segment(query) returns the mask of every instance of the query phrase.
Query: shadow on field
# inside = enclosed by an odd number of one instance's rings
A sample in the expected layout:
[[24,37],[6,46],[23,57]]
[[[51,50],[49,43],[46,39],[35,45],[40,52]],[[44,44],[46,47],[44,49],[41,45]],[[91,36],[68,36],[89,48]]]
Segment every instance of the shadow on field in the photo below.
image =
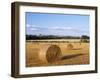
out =
[[61,58],[61,60],[74,58],[85,54],[74,54],[72,55],[66,55]]
[[83,48],[73,48],[75,49],[71,49],[74,50],[81,50]]

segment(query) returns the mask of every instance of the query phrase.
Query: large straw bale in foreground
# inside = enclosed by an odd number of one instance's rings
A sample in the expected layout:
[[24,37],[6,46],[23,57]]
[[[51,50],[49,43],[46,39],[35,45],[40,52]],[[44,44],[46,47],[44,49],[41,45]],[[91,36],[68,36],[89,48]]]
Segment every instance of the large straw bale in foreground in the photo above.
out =
[[61,50],[59,46],[55,45],[50,45],[52,46],[44,46],[41,50],[39,54],[39,59],[45,63],[51,63],[57,60],[58,60],[61,55]]

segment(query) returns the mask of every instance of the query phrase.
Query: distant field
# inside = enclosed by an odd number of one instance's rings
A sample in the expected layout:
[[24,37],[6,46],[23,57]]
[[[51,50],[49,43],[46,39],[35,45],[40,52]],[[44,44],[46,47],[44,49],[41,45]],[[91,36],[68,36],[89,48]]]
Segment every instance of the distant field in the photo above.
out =
[[27,40],[27,42],[32,42],[30,41],[34,42],[32,41],[36,42],[34,41],[39,42],[37,41],[42,42],[48,41],[46,42],[50,41],[63,42],[68,42],[66,41],[71,42],[79,42],[81,40],[79,39],[46,39],[44,40]]
[[[26,67],[42,66],[49,66],[64,65],[76,65],[85,64],[89,64],[89,43],[80,43],[80,39],[57,39],[53,40],[55,39],[52,39],[48,40],[27,40],[26,43]],[[52,45],[57,45],[61,50],[61,52],[60,59],[55,61],[51,63],[47,62],[49,63],[46,63],[39,59],[41,58],[38,57],[43,57],[38,54],[42,53],[42,49],[46,49],[48,47]],[[68,47],[69,43],[70,44],[74,46],[70,49]],[[48,52],[44,51],[46,55],[46,53]],[[53,52],[56,50],[52,51]]]

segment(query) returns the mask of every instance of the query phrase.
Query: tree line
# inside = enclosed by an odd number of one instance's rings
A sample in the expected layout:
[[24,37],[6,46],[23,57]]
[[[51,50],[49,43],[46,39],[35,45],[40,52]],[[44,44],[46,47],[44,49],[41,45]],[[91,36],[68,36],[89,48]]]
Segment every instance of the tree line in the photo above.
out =
[[31,40],[44,39],[80,39],[84,40],[89,39],[89,36],[85,35],[80,36],[82,37],[78,36],[62,36],[50,35],[43,35],[39,34],[41,35],[26,35],[26,40]]

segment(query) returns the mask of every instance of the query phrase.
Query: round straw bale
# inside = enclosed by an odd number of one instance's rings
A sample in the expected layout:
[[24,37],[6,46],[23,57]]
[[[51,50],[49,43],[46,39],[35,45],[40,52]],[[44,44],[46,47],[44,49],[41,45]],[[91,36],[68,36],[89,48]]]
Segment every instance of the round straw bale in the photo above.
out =
[[72,44],[68,44],[67,47],[67,49],[73,49],[73,45]]
[[61,55],[61,51],[60,47],[56,45],[53,45],[49,47],[46,53],[46,57],[48,62],[51,63],[59,59],[60,55]]
[[59,59],[59,57],[61,54],[61,50],[59,46],[55,45],[50,45],[48,46],[44,46],[41,50],[39,54],[39,58],[42,62],[47,63],[51,63]]

